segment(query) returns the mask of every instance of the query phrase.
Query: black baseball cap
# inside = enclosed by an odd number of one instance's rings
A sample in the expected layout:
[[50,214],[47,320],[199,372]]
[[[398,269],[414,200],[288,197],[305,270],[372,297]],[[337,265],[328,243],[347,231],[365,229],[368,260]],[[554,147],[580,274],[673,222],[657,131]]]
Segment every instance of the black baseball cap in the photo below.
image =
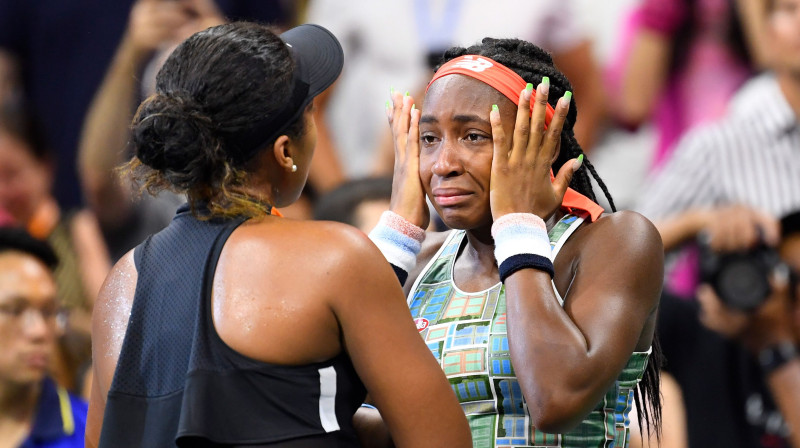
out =
[[253,127],[251,132],[239,133],[234,139],[236,150],[234,156],[241,163],[253,157],[262,147],[275,139],[300,117],[311,101],[336,81],[343,68],[344,58],[342,47],[334,35],[326,29],[316,24],[302,24],[279,35],[290,49],[295,63],[293,92],[283,108]]

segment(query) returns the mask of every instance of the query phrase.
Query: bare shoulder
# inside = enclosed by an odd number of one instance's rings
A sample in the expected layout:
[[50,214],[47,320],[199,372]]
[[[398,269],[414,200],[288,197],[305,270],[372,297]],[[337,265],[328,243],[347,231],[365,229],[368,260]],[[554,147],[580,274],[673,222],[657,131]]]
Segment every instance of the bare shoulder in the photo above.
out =
[[[325,221],[303,221],[287,219],[275,219],[243,224],[231,237],[225,250],[231,253],[235,251],[242,255],[257,248],[261,259],[277,259],[284,266],[295,263],[302,265],[305,272],[312,272],[316,269],[327,271],[362,266],[384,258],[366,235],[354,227],[341,223]],[[250,259],[244,255],[243,260]]]
[[571,256],[576,260],[577,275],[586,279],[592,279],[591,283],[597,289],[604,288],[618,292],[625,291],[630,292],[619,296],[634,297],[648,309],[652,309],[657,305],[663,281],[664,263],[664,251],[660,235],[654,225],[647,219],[638,213],[630,211],[621,211],[611,214],[605,215],[593,223],[584,226],[575,233],[575,237],[569,240]]
[[663,259],[663,246],[660,235],[653,223],[637,212],[625,210],[609,214],[605,214],[594,223],[585,226],[576,235],[580,235],[582,244],[588,250],[598,250],[613,247],[618,251],[623,251],[629,256],[635,257],[640,256],[658,256]]
[[133,304],[136,285],[138,277],[134,261],[133,249],[126,254],[115,264],[106,278],[95,302],[92,319],[92,343],[93,359],[97,374],[95,379],[104,391],[108,391],[127,328],[129,318]]

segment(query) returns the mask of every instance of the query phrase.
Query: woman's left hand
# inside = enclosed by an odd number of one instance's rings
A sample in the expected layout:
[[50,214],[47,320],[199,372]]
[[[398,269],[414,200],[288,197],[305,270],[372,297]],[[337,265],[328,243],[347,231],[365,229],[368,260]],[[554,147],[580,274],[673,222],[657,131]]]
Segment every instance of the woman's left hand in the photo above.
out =
[[512,138],[508,138],[503,128],[499,110],[494,105],[489,117],[492,127],[494,151],[490,185],[490,203],[492,215],[495,220],[508,213],[533,213],[545,220],[554,213],[560,205],[574,173],[580,166],[582,159],[574,159],[564,164],[552,183],[550,176],[551,165],[558,151],[563,127],[569,108],[571,93],[567,94],[558,101],[553,118],[547,129],[545,129],[546,108],[549,90],[549,82],[544,82],[538,85],[532,116],[529,111],[532,92],[532,85],[521,92]]

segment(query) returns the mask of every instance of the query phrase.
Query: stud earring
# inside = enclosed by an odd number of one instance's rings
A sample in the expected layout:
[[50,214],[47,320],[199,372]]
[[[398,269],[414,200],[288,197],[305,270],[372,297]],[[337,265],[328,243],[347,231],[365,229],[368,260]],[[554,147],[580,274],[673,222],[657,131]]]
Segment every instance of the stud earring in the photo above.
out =
[[293,173],[297,171],[297,165],[295,164],[293,164],[291,169],[291,173],[292,171]]

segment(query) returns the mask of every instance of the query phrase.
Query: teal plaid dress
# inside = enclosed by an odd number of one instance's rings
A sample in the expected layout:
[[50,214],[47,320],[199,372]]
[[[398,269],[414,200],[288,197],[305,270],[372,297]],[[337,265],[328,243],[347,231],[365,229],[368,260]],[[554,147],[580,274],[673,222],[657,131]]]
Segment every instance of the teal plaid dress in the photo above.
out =
[[[534,428],[511,361],[506,326],[506,306],[504,286],[499,283],[483,291],[471,293],[461,291],[453,282],[453,265],[465,235],[465,231],[452,231],[438,252],[418,278],[408,297],[409,308],[423,339],[440,364],[462,406],[470,424],[474,448],[527,447],[627,447],[629,439],[629,414],[633,401],[633,391],[643,376],[650,352],[634,352],[618,378],[599,403],[575,429],[566,434],[546,434]],[[566,214],[549,233],[553,258],[570,235],[583,222],[583,218]],[[556,290],[556,296],[563,302]]]

